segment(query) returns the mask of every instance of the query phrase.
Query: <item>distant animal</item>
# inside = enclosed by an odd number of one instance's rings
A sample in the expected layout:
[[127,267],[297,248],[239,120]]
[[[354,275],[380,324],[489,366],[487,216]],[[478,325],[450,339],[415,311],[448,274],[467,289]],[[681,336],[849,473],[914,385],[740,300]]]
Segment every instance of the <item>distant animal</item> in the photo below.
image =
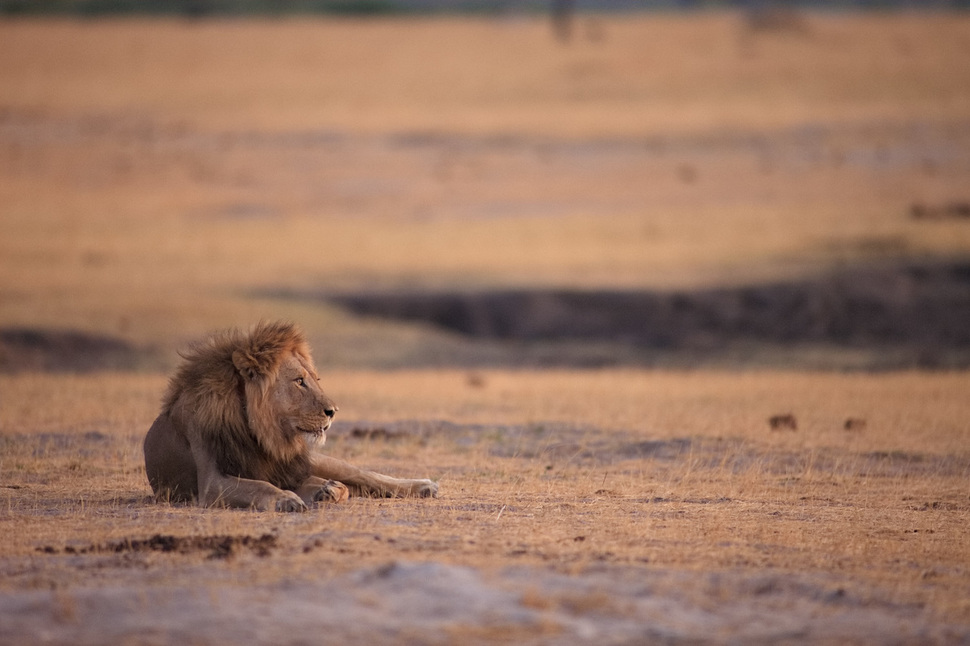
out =
[[435,497],[439,487],[428,479],[399,479],[365,470],[319,452],[338,407],[322,390],[307,341],[299,328],[286,322],[260,323],[247,334],[234,329],[214,334],[182,354],[183,361],[170,381],[160,413],[144,439],[145,472],[157,499],[176,501],[196,500],[202,506],[240,507],[284,512],[303,511],[316,502],[345,500],[349,494],[388,497]]

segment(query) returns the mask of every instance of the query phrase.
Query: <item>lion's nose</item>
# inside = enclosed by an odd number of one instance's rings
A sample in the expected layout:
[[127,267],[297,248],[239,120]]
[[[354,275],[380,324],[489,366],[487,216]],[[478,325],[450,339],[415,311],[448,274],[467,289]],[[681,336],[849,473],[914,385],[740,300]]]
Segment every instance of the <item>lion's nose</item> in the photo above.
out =
[[339,410],[338,407],[334,406],[335,407],[325,409],[324,412],[327,417],[332,419],[334,416],[337,410]]

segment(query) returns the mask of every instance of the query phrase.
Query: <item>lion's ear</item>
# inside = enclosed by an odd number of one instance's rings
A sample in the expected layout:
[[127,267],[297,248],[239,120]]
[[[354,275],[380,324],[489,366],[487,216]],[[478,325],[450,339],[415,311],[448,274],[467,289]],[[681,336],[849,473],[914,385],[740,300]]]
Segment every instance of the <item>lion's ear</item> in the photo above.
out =
[[235,367],[244,378],[251,381],[260,377],[263,373],[264,369],[257,357],[248,352],[241,350],[235,350],[232,355],[232,360]]

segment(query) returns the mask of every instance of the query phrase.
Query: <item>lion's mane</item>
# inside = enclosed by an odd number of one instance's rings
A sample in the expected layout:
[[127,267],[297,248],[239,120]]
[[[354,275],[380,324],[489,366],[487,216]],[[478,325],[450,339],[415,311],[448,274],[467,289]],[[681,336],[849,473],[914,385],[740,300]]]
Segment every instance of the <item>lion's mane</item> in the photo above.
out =
[[171,379],[163,403],[163,412],[183,422],[183,428],[193,427],[196,435],[206,445],[224,474],[248,479],[265,480],[282,489],[294,489],[310,475],[310,458],[308,446],[301,438],[285,434],[272,395],[282,361],[291,352],[311,361],[309,346],[302,332],[296,326],[286,323],[261,323],[247,335],[235,329],[217,334],[197,344],[182,354],[183,361]]

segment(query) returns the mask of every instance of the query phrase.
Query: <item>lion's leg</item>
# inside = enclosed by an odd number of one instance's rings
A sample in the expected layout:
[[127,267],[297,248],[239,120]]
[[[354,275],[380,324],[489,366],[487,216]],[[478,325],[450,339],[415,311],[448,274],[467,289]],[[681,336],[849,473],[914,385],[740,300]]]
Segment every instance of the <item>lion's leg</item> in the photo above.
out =
[[196,497],[198,485],[196,467],[186,437],[178,432],[168,415],[162,413],[154,422],[147,433],[143,446],[145,460],[146,474],[155,495],[159,500],[172,501],[186,501]]
[[355,495],[382,497],[438,497],[438,486],[435,482],[425,479],[401,479],[365,470],[338,459],[317,453],[312,456],[312,473],[320,478],[338,481],[348,486]]
[[264,511],[272,510],[282,512],[307,511],[307,506],[295,492],[282,490],[267,482],[223,475],[219,470],[215,461],[206,450],[193,444],[192,453],[198,472],[198,499],[201,506],[215,506],[249,508]]
[[308,505],[319,502],[331,502],[338,503],[347,500],[349,496],[349,490],[347,486],[335,480],[325,480],[316,476],[309,476],[294,492]]

